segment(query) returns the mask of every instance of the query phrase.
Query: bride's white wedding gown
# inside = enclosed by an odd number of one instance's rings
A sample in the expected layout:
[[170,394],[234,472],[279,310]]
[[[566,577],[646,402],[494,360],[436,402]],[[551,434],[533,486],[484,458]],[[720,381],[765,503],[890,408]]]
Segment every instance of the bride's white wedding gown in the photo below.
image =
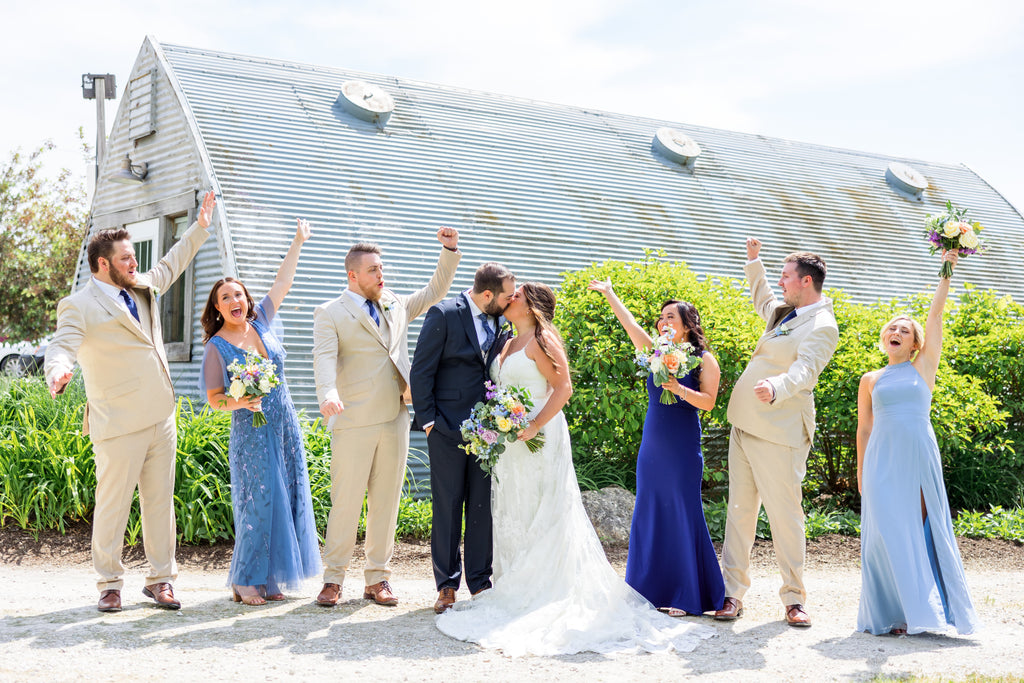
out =
[[[660,613],[621,579],[608,562],[584,508],[573,467],[568,429],[561,411],[544,428],[545,445],[534,454],[522,442],[511,443],[497,461],[492,481],[493,553],[493,588],[455,606],[435,619],[438,629],[451,637],[502,650],[508,655],[548,655],[593,652],[691,650],[715,632],[708,627],[687,623]],[[492,378],[501,384],[527,388],[534,404],[531,416],[539,412],[552,392],[546,380],[525,352],[520,350],[492,369]]]

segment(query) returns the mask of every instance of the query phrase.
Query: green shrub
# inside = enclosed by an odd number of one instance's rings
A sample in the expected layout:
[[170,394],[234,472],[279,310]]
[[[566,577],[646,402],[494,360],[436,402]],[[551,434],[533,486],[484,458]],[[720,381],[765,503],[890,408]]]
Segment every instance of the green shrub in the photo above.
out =
[[[22,379],[0,378],[0,527],[10,522],[25,530],[66,529],[69,523],[91,519],[95,494],[95,468],[90,439],[80,433],[85,395],[80,379],[72,382],[58,401],[51,400],[42,378],[32,377]],[[180,399],[177,408],[178,442],[174,499],[179,544],[209,543],[234,538],[228,454],[231,414],[204,406],[197,410],[188,399]],[[316,525],[322,542],[330,506],[330,435],[318,421],[299,416],[305,442]],[[431,516],[429,501],[401,500],[397,536],[429,539]],[[133,546],[142,538],[137,493],[126,529],[126,542]],[[360,518],[358,534],[364,535],[365,519]],[[426,455],[414,449],[409,458],[422,458]]]
[[[647,402],[644,380],[636,376],[632,345],[601,294],[586,289],[592,279],[611,279],[621,300],[642,325],[652,329],[664,299],[689,299],[699,310],[712,349],[723,371],[716,408],[703,415],[706,495],[722,496],[727,478],[728,398],[765,326],[751,305],[744,281],[699,278],[682,263],[664,262],[658,253],[648,252],[642,260],[632,263],[609,261],[564,275],[555,322],[565,338],[576,393],[565,410],[573,440],[573,455],[582,487],[603,486],[606,481],[635,489],[635,467]],[[1012,507],[1024,503],[1024,365],[1018,356],[1024,345],[1024,308],[1005,297],[964,285],[962,292],[948,303],[944,350],[933,398],[931,419],[942,456],[951,505],[955,508],[976,508],[996,504]],[[883,301],[870,306],[852,303],[843,292],[828,291],[834,302],[841,334],[835,355],[823,371],[816,390],[817,432],[808,463],[805,491],[811,498],[824,493],[842,498],[846,505],[857,505],[856,468],[857,396],[861,374],[885,365],[885,357],[877,348],[878,329],[896,313],[909,313],[923,323],[931,300],[930,290],[904,301]]]

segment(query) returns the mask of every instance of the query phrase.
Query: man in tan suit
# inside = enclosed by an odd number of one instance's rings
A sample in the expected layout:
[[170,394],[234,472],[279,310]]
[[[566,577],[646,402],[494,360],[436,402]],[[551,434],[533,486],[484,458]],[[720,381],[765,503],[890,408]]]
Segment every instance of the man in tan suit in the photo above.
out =
[[765,268],[759,258],[761,243],[751,237],[746,242],[748,262],[745,269],[754,307],[767,324],[748,364],[733,389],[728,407],[728,419],[732,425],[729,453],[729,500],[722,563],[727,598],[715,618],[733,621],[742,614],[742,598],[750,587],[749,558],[755,537],[758,511],[763,503],[772,531],[773,543],[783,581],[780,596],[786,608],[786,621],[793,626],[810,627],[810,620],[803,606],[807,600],[802,575],[805,551],[804,515],[802,509],[802,482],[815,428],[814,385],[836,349],[839,335],[831,300],[821,294],[827,266],[815,253],[799,252],[787,256],[779,283],[784,299],[780,304],[766,282]]
[[177,575],[175,556],[176,527],[173,503],[176,445],[175,402],[170,371],[164,350],[157,297],[182,274],[208,236],[215,200],[211,191],[205,197],[196,222],[150,272],[139,274],[129,231],[121,229],[102,230],[91,238],[87,251],[92,276],[86,286],[59,302],[56,332],[45,353],[45,373],[52,397],[62,392],[71,378],[76,360],[81,368],[87,397],[83,432],[91,437],[95,459],[97,483],[92,542],[93,563],[99,577],[99,611],[120,611],[124,569],[121,559],[123,540],[135,488],[139,490],[145,553],[151,567],[143,593],[163,608],[180,609],[171,586]]
[[409,382],[408,324],[447,295],[460,260],[457,230],[441,227],[436,235],[443,248],[433,276],[426,287],[410,295],[399,295],[384,287],[383,268],[379,248],[370,242],[353,245],[345,259],[349,287],[337,298],[316,307],[314,314],[314,370],[320,411],[332,432],[331,507],[326,534],[324,585],[316,600],[320,606],[336,606],[355,546],[358,521],[365,493],[367,504],[365,543],[364,598],[389,607],[399,603],[388,584],[398,510],[410,438],[410,419],[406,407]]

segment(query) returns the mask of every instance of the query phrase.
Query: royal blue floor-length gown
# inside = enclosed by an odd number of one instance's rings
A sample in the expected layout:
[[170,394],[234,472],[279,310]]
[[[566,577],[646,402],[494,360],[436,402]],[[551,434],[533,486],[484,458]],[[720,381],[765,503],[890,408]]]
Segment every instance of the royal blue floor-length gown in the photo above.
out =
[[[266,296],[256,307],[257,318],[251,323],[257,331],[281,381],[261,403],[268,424],[253,428],[251,411],[243,409],[232,411],[229,451],[235,542],[228,583],[247,586],[258,585],[299,588],[303,580],[318,575],[322,569],[303,440],[297,416],[284,376],[284,347],[269,327],[275,315],[272,301]],[[214,335],[206,346],[203,362],[206,389],[230,387],[230,376],[225,367],[237,359],[244,362],[245,351]],[[217,385],[218,368],[222,384]]]
[[[704,516],[701,495],[703,460],[701,448],[701,428],[697,408],[682,399],[671,405],[660,404],[662,389],[647,376],[649,404],[637,461],[637,496],[631,527],[626,574],[626,582],[658,608],[677,608],[692,614],[721,609],[724,598],[724,582]],[[681,384],[692,390],[699,390],[698,383],[691,373],[682,378]]]
[[[913,364],[907,362],[886,367],[872,391],[873,426],[864,454],[862,478],[861,546],[862,586],[856,630],[880,635],[901,628],[911,634],[929,631],[941,632],[954,628],[961,634],[973,633],[978,621],[968,590],[961,558],[955,539],[943,477],[940,454],[930,420],[931,391]],[[921,501],[923,497],[928,517],[922,522]]]

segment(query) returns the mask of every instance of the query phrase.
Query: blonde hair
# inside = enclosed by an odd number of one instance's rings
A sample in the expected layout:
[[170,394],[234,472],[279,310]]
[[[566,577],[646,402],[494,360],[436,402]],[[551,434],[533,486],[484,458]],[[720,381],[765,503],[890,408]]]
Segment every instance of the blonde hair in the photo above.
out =
[[890,320],[881,327],[879,334],[879,340],[878,347],[883,353],[887,353],[884,338],[886,330],[896,322],[902,320],[908,321],[913,331],[914,341],[917,346],[919,351],[923,345],[924,337],[924,330],[921,324],[908,315],[898,315]]

